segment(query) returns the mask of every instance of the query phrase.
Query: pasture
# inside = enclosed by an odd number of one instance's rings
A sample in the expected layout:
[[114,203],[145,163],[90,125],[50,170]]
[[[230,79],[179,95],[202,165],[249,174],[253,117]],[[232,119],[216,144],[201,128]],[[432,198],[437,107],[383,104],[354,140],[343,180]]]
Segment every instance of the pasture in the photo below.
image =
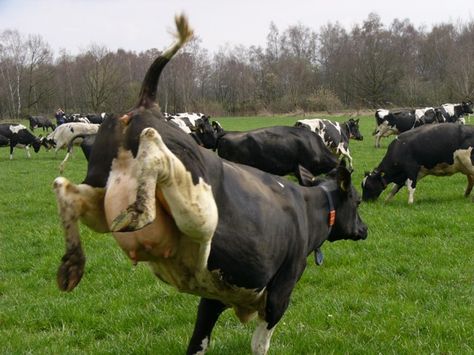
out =
[[[408,206],[406,188],[402,189],[389,204],[383,201],[389,189],[375,203],[361,203],[360,214],[369,227],[369,235],[366,241],[341,241],[323,244],[325,259],[323,266],[316,266],[311,254],[306,271],[294,291],[289,308],[273,335],[269,354],[465,354],[474,352],[474,205],[471,199],[462,197],[467,179],[460,174],[449,177],[427,177],[418,183],[414,205]],[[52,183],[65,152],[54,153],[41,150],[28,160],[21,149],[16,149],[14,160],[8,160],[8,148],[0,148],[1,205],[0,214],[0,354],[90,354],[95,353],[132,354],[184,354],[194,324],[198,297],[179,293],[154,277],[145,263],[134,267],[116,244],[111,235],[100,235],[80,226],[87,260],[85,274],[79,286],[71,293],[63,293],[56,287],[56,273],[64,248]],[[242,325],[230,310],[219,317],[208,354],[249,354],[254,322]],[[359,191],[364,172],[371,170],[379,163],[392,137],[382,140],[382,149],[374,149],[374,117],[361,116],[360,125],[364,140],[349,142],[354,164],[353,183]],[[244,130],[281,124],[292,125],[299,117],[222,118],[218,120],[226,130]],[[85,177],[86,161],[78,148],[62,174],[78,184]],[[342,122],[346,117],[328,117]]]

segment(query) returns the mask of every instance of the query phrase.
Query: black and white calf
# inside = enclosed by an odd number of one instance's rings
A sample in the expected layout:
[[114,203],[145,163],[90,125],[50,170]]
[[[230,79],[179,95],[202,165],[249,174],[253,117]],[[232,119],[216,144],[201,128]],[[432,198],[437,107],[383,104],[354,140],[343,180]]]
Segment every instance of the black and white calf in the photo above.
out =
[[376,128],[373,134],[375,137],[375,147],[380,148],[380,139],[383,137],[387,137],[391,135],[395,135],[407,131],[425,124],[429,124],[443,122],[443,120],[439,109],[431,107],[426,107],[426,108],[410,110],[401,110],[392,112],[385,109],[379,109],[375,112]]
[[[29,159],[31,156],[28,148],[32,145],[35,152],[39,151],[42,144],[42,139],[32,134],[24,125],[18,124],[13,124],[5,123],[0,125],[0,136],[4,136],[2,140],[4,145],[10,145],[10,159],[13,159],[13,151],[14,147],[18,146],[25,147],[27,156]],[[8,140],[8,144],[4,143],[6,138]]]
[[379,165],[370,173],[366,173],[362,183],[363,195],[363,200],[376,200],[389,183],[395,184],[387,200],[390,200],[405,184],[409,192],[408,203],[413,203],[417,181],[427,175],[444,176],[450,175],[460,172],[466,175],[468,183],[465,192],[466,197],[470,194],[474,183],[473,151],[474,143],[474,126],[454,125],[450,123],[443,123],[435,125],[426,125],[401,134],[391,142],[384,157]]
[[298,120],[295,124],[296,127],[300,127],[308,129],[320,136],[326,146],[332,150],[338,156],[347,158],[349,162],[349,165],[352,169],[352,158],[349,149],[349,139],[363,140],[363,137],[359,129],[359,119],[356,120],[352,118],[342,123],[332,121],[325,119],[320,119],[317,118],[313,119],[306,119]]
[[212,330],[221,313],[232,308],[243,323],[258,315],[259,322],[251,342],[253,354],[265,354],[268,350],[272,333],[288,307],[292,291],[305,269],[307,256],[324,242],[345,239],[357,240],[367,238],[367,228],[356,210],[360,201],[352,184],[350,172],[343,166],[338,167],[328,178],[316,185],[312,180],[304,187],[254,168],[225,161],[211,151],[198,146],[190,136],[164,119],[155,100],[158,81],[161,71],[173,55],[192,34],[183,16],[176,20],[179,31],[179,42],[155,60],[147,72],[136,107],[122,117],[106,119],[99,129],[83,183],[76,185],[62,177],[55,178],[54,185],[60,217],[64,230],[66,250],[57,274],[60,289],[70,291],[77,286],[84,272],[85,258],[80,239],[79,220],[97,232],[111,232],[122,249],[133,262],[148,262],[153,272],[158,278],[184,292],[200,296],[197,321],[187,350],[187,354],[204,354],[209,345]]

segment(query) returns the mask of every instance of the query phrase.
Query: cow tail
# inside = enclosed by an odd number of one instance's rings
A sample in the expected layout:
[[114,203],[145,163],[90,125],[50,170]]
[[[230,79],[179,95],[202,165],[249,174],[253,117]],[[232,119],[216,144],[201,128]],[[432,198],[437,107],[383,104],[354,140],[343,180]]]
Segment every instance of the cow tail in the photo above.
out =
[[145,76],[141,89],[138,102],[137,101],[136,109],[142,106],[148,109],[154,106],[157,106],[156,102],[156,95],[159,78],[163,69],[176,52],[188,41],[193,37],[193,31],[189,26],[186,16],[180,15],[181,16],[176,16],[175,21],[177,29],[177,33],[176,34],[177,40],[174,44],[154,61],[148,70]]

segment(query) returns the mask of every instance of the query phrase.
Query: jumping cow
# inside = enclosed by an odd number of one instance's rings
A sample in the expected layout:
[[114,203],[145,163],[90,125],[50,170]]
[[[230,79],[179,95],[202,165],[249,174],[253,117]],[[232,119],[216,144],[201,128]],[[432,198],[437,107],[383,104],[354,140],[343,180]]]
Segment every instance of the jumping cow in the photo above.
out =
[[42,116],[28,116],[29,124],[32,131],[36,128],[42,128],[44,132],[45,131],[48,131],[49,128],[51,128],[51,132],[52,130],[53,132],[56,127],[51,121],[51,120],[46,117]]
[[359,130],[359,119],[355,120],[351,118],[343,123],[335,122],[325,119],[320,119],[316,118],[314,119],[306,119],[298,120],[295,124],[296,127],[306,128],[320,136],[326,146],[332,150],[338,156],[347,158],[349,162],[349,165],[352,169],[352,158],[349,149],[349,139],[363,140],[363,137]]
[[292,291],[305,268],[308,255],[326,240],[350,239],[357,240],[367,238],[367,228],[356,211],[360,200],[351,182],[351,173],[341,165],[324,181],[308,181],[308,187],[300,186],[280,177],[246,166],[223,160],[211,151],[200,147],[191,137],[165,120],[155,100],[159,76],[168,61],[192,34],[183,16],[176,19],[179,32],[179,41],[154,61],[146,74],[136,106],[122,117],[106,119],[99,129],[83,183],[77,185],[62,177],[55,178],[54,185],[60,217],[65,233],[66,251],[58,271],[58,284],[61,290],[69,291],[76,287],[84,272],[85,258],[81,244],[78,223],[79,219],[95,231],[103,233],[111,232],[128,257],[134,262],[146,261],[158,278],[184,292],[200,296],[197,319],[187,354],[204,354],[209,344],[212,330],[221,313],[232,307],[241,321],[245,322],[258,314],[259,322],[251,341],[253,353],[266,354],[272,333],[288,307]]
[[417,181],[428,175],[445,176],[460,172],[466,175],[468,183],[465,192],[465,196],[470,195],[474,182],[473,150],[474,144],[474,126],[454,125],[450,123],[442,123],[440,124],[423,126],[399,135],[396,139],[391,142],[384,157],[379,165],[370,173],[366,173],[362,183],[363,195],[363,200],[376,200],[389,183],[395,184],[387,200],[390,200],[406,183],[409,193],[408,203],[413,203]]
[[[0,124],[0,136],[4,136],[2,140],[4,145],[10,145],[10,159],[13,159],[13,151],[14,147],[19,146],[23,146],[26,150],[27,157],[31,158],[29,147],[33,146],[34,151],[37,153],[40,149],[41,145],[43,145],[43,139],[35,136],[23,125],[17,124],[3,123],[5,124]],[[8,143],[4,142],[7,138]]]

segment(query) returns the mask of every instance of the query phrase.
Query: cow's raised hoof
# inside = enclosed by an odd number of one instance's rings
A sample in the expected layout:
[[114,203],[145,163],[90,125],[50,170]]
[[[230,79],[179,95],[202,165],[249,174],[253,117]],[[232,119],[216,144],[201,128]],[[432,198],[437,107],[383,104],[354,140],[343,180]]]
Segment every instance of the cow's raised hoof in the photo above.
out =
[[66,254],[62,258],[61,264],[58,269],[57,274],[57,279],[58,287],[63,291],[72,291],[77,285],[80,281],[83,275],[85,263],[85,257],[80,246],[75,247],[75,248],[68,250]]

